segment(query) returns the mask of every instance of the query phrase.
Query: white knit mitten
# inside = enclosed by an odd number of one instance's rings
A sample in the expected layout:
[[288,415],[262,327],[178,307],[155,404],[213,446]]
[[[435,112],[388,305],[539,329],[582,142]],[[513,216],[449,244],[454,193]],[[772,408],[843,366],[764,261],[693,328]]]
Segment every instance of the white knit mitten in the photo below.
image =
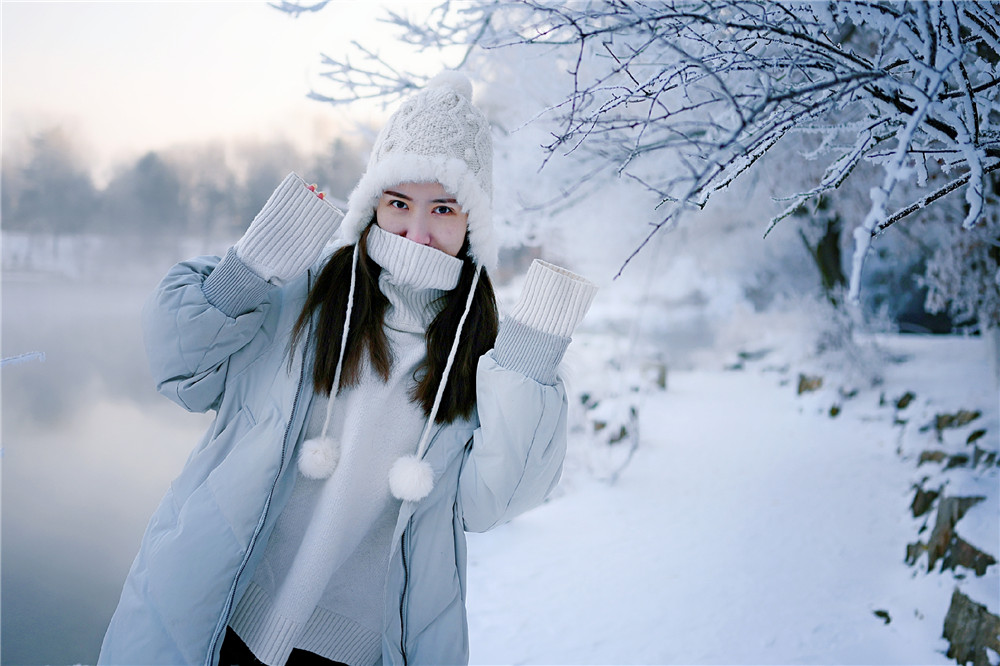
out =
[[596,285],[582,277],[558,266],[536,259],[529,268],[519,299],[508,316],[531,328],[565,338],[569,338],[588,310],[598,289]]
[[318,258],[340,224],[343,214],[339,209],[320,197],[296,173],[289,173],[273,193],[234,248],[238,258],[255,273],[264,279],[280,283],[294,278],[306,271]]

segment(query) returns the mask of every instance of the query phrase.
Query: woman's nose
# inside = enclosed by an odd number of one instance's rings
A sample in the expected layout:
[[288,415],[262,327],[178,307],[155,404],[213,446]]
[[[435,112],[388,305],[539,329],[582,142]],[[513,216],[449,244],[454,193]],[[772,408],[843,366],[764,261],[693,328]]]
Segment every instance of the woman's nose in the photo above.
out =
[[421,212],[414,212],[410,217],[409,223],[406,236],[409,240],[425,245],[429,245],[431,241],[430,228],[430,220],[428,214]]

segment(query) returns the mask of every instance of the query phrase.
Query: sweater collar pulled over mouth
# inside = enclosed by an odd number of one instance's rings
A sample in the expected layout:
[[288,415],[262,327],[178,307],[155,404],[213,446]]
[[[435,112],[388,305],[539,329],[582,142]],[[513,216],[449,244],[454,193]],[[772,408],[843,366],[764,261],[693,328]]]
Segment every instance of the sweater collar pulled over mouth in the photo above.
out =
[[464,262],[437,249],[416,243],[398,235],[392,234],[373,223],[367,242],[368,256],[382,268],[379,278],[379,288],[391,303],[386,315],[386,325],[401,330],[422,333],[438,313],[443,305],[440,300],[447,292],[457,287]]

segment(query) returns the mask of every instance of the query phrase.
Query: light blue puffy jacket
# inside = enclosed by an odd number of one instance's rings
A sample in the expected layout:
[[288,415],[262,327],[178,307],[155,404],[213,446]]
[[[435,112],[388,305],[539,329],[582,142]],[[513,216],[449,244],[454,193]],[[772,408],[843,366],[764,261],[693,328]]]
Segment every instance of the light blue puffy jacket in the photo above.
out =
[[[216,410],[217,418],[170,487],[150,521],[102,645],[100,664],[216,664],[229,617],[246,587],[296,479],[294,458],[311,398],[311,345],[300,345],[289,361],[289,337],[318,265],[310,273],[279,287],[260,279],[231,252],[223,259],[203,256],[173,267],[142,312],[152,373],[161,392],[190,411]],[[462,664],[468,662],[465,531],[485,531],[542,502],[559,477],[566,447],[566,396],[554,371],[569,341],[504,320],[494,349],[480,359],[477,377],[477,416],[437,428],[425,456],[435,473],[434,491],[420,502],[403,502],[397,521],[386,583],[382,656],[383,664]]]

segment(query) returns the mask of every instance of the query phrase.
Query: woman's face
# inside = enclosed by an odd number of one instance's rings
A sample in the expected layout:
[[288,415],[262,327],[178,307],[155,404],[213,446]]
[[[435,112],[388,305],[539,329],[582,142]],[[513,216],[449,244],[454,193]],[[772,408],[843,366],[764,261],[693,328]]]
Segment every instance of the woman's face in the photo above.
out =
[[457,256],[465,241],[468,216],[440,183],[403,183],[386,189],[381,196],[376,209],[377,226],[390,233],[402,236],[412,241],[435,248],[452,256]]

